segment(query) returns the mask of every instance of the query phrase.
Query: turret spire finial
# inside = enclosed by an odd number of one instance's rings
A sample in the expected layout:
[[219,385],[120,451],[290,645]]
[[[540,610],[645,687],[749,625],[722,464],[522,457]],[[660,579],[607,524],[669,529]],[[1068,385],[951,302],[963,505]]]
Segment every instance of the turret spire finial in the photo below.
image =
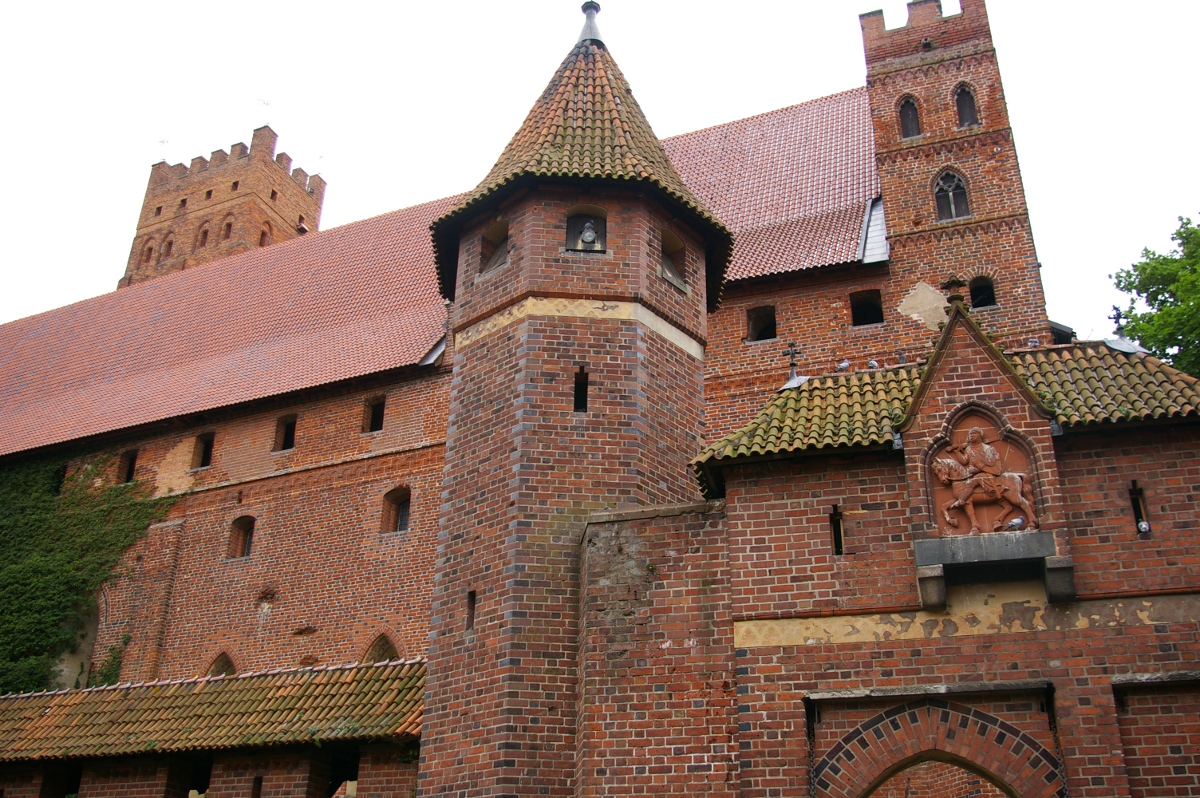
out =
[[586,17],[585,24],[580,35],[577,44],[589,40],[602,43],[602,38],[598,29],[595,18],[600,9],[600,4],[591,0],[589,0],[582,5],[582,10]]

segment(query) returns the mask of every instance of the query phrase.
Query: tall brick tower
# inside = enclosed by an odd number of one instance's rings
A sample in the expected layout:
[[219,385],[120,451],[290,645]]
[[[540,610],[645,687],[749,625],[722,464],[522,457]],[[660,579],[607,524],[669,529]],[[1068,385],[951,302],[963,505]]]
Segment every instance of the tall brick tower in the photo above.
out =
[[708,307],[716,297],[731,246],[731,235],[695,198],[671,165],[595,26],[596,3],[588,2],[583,33],[488,176],[465,200],[432,225],[441,291],[452,301],[455,349],[426,708],[420,784],[424,795],[572,795],[576,766],[579,558],[584,518],[593,511],[698,499],[685,465],[700,445],[703,408],[702,361]]
[[250,148],[241,143],[233,144],[229,153],[219,149],[208,159],[197,157],[187,166],[162,162],[153,165],[126,271],[118,284],[119,288],[164,274],[189,268],[247,250],[284,241],[318,228],[326,182],[318,175],[309,176],[302,168],[291,169],[291,158],[284,153],[275,154],[277,134],[267,126],[255,130]]
[[943,17],[939,0],[916,0],[908,4],[909,20],[904,27],[887,31],[881,11],[860,15],[866,58],[868,88],[882,196],[888,222],[893,282],[911,286],[919,281],[945,290],[951,282],[970,292],[974,318],[1009,346],[1025,346],[1035,337],[1043,344],[1052,342],[1037,259],[995,51],[983,0],[961,0],[961,14]]

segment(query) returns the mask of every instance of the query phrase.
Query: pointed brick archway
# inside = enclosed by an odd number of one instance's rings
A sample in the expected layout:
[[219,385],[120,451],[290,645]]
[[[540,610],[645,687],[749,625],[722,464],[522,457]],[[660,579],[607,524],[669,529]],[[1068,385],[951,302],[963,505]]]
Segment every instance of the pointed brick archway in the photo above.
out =
[[1013,725],[979,709],[938,698],[925,698],[899,705],[871,717],[846,734],[816,763],[812,774],[813,794],[821,798],[865,798],[892,775],[924,760],[935,759],[954,763],[985,777],[1019,798],[1060,798],[1064,794],[1059,761],[1052,751]]

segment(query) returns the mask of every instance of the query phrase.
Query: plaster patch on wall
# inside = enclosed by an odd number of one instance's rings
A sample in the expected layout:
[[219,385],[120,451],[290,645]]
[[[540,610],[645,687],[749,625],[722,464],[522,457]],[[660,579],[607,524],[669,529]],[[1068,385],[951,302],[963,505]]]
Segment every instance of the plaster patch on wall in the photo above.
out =
[[940,324],[946,320],[945,308],[947,304],[946,296],[936,288],[924,282],[918,282],[897,307],[898,312],[923,324],[932,331],[937,331]]
[[193,438],[184,438],[167,452],[157,469],[154,496],[158,497],[189,489],[193,483],[193,477],[190,471],[196,443]]
[[1096,629],[1159,624],[1200,622],[1200,595],[1196,594],[1119,601],[1109,600],[1086,601],[1060,605],[1047,603],[1043,581],[1020,582],[952,587],[947,589],[947,605],[945,611],[821,617],[737,622],[733,631],[737,648],[817,645],[1032,633],[1036,632]]

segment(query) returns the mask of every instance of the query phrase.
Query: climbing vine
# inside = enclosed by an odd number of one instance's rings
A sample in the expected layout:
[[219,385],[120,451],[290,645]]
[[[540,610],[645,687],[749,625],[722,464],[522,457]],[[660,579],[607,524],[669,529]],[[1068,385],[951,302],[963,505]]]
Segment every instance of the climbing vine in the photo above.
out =
[[54,683],[54,668],[61,655],[77,647],[86,614],[93,609],[100,586],[110,578],[123,553],[144,535],[148,526],[164,518],[171,500],[153,499],[140,483],[114,484],[103,478],[113,458],[100,455],[69,473],[66,458],[36,457],[0,462],[0,694],[66,687]]

